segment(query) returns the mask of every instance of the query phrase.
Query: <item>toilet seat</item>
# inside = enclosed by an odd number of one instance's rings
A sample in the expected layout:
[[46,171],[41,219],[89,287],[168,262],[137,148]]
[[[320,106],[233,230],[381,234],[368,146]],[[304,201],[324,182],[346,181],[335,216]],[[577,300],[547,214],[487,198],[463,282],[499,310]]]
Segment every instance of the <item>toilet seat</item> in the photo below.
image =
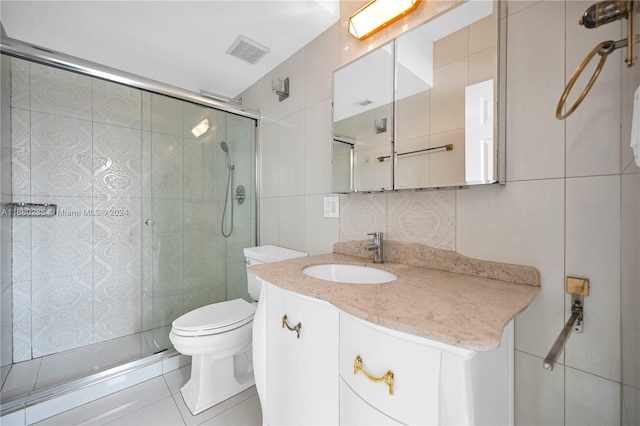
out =
[[233,300],[211,304],[196,309],[185,314],[173,321],[172,326],[172,332],[178,336],[193,337],[216,334],[236,329],[252,321],[255,313],[256,307],[243,299],[239,298]]

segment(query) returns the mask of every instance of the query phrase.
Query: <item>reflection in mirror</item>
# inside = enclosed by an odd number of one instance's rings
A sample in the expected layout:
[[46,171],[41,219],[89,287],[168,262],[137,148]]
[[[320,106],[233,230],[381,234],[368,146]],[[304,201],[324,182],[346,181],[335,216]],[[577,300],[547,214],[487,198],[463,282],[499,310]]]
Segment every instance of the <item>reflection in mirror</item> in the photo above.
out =
[[498,12],[494,2],[483,0],[470,0],[396,39],[396,62],[395,125],[395,189],[458,186],[495,182],[497,178],[496,167],[497,146],[494,142],[494,93],[497,76],[497,40]]
[[[333,119],[334,149],[333,156],[334,192],[367,191],[379,191],[383,189],[392,189],[393,183],[392,161],[379,161],[378,158],[389,158],[392,152],[393,128],[393,90],[394,62],[393,41],[375,50],[338,70],[334,74],[334,102]],[[347,150],[351,154],[351,164],[349,174],[352,182],[346,190],[344,167],[346,163],[342,156]],[[351,146],[343,146],[346,140]]]
[[345,137],[334,136],[332,151],[333,192],[345,193],[353,191],[353,167],[355,139],[350,140]]

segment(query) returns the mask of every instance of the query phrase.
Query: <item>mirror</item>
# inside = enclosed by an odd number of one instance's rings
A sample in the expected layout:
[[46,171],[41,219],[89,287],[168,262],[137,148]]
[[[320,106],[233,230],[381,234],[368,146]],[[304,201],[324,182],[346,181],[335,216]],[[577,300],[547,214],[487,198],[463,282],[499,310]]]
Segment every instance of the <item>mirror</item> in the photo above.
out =
[[[388,190],[393,188],[392,161],[378,161],[379,157],[391,158],[392,153],[394,77],[394,45],[392,41],[365,55],[336,71],[334,75],[333,138],[333,192],[368,191]],[[350,146],[351,160],[350,169],[347,174],[351,176],[350,185],[345,187],[344,168],[346,164],[344,155],[345,145]]]
[[503,182],[504,170],[504,132],[499,130],[499,95],[504,93],[500,88],[498,60],[499,52],[504,52],[504,46],[499,47],[499,1],[470,0],[451,9],[334,72],[334,192],[370,191],[404,189],[453,187]]

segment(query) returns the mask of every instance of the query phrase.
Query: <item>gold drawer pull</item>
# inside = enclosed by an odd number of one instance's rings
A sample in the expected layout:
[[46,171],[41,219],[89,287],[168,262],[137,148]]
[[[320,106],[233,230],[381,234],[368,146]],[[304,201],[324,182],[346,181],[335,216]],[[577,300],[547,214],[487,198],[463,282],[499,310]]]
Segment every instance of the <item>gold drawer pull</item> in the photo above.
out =
[[394,394],[393,386],[394,382],[394,374],[390,369],[383,377],[377,378],[372,376],[364,370],[361,357],[358,355],[354,362],[354,374],[356,374],[360,371],[362,371],[368,379],[374,382],[385,382],[389,387],[389,394],[392,395]]
[[287,323],[287,315],[285,314],[282,318],[282,328],[287,328],[291,331],[296,331],[297,335],[298,340],[300,336],[301,323],[299,322],[296,326],[292,327]]

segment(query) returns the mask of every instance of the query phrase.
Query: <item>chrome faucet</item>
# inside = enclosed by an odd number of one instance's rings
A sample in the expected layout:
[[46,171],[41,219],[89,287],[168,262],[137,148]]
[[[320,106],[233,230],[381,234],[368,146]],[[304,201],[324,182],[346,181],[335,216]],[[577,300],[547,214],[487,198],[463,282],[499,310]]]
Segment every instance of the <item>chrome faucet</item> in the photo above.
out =
[[378,232],[369,233],[368,236],[373,236],[373,243],[363,247],[366,251],[370,251],[375,250],[373,262],[376,263],[383,263],[383,232],[378,231]]

